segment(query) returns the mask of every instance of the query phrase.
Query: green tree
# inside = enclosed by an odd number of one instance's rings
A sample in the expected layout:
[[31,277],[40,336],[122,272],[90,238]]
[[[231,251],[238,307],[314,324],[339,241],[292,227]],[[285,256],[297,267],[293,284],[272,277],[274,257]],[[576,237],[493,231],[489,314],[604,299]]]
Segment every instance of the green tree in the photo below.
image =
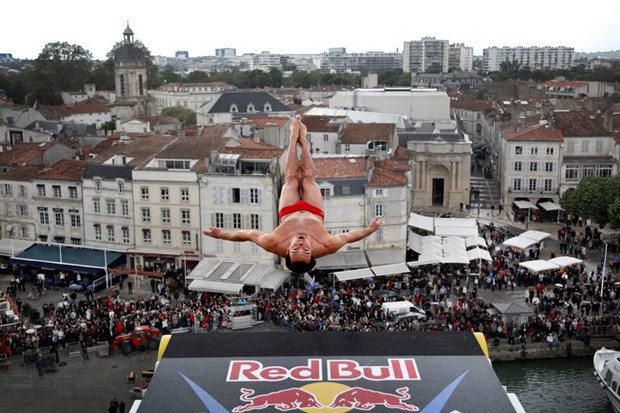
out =
[[620,228],[620,197],[617,197],[609,206],[608,210],[609,220],[611,228],[615,229]]
[[90,77],[89,82],[95,84],[97,90],[115,90],[114,71],[114,63],[112,59],[108,59],[95,65]]
[[32,67],[25,74],[25,78],[29,83],[30,92],[26,100],[27,105],[37,100],[41,103],[48,104],[62,104],[60,92],[82,90],[85,83],[88,83],[92,66],[92,53],[78,45],[72,45],[66,42],[56,42],[47,44],[34,62]]
[[190,109],[179,106],[171,107],[162,109],[162,115],[170,116],[176,118],[186,126],[192,124],[190,125],[196,124],[196,112]]
[[202,71],[194,71],[190,73],[186,77],[185,81],[191,83],[205,83],[210,81],[209,75],[206,72]]
[[180,75],[175,72],[173,67],[169,65],[168,64],[160,74],[161,80],[164,83],[175,83],[179,82],[183,80],[181,75]]
[[114,131],[116,127],[115,121],[111,120],[101,124],[101,129],[105,131],[105,132],[110,131]]
[[563,208],[569,211],[574,212],[582,216],[591,218],[601,226],[605,225],[612,220],[609,213],[610,207],[620,196],[620,176],[599,178],[590,176],[582,179],[575,190],[570,190],[565,192],[560,201]]

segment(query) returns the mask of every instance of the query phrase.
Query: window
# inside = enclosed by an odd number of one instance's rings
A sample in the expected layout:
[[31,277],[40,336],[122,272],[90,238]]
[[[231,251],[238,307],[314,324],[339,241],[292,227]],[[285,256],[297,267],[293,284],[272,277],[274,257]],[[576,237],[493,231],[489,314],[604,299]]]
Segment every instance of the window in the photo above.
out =
[[130,243],[129,228],[127,227],[122,227],[122,233],[123,243],[128,244]]
[[372,196],[373,198],[380,197],[386,197],[387,195],[387,190],[383,188],[372,189]]
[[18,188],[18,196],[21,197],[26,197],[27,195],[27,187],[24,185],[19,185]]
[[115,235],[114,226],[112,225],[107,225],[107,238],[108,242],[114,242],[115,240]]
[[101,192],[102,188],[102,180],[99,178],[98,178],[94,180],[95,187],[95,191],[97,192]]
[[544,191],[547,192],[552,192],[553,190],[553,180],[551,179],[545,179],[544,182]]
[[515,146],[515,155],[522,155],[523,153],[523,147],[521,146]]
[[589,149],[589,142],[585,140],[584,139],[581,143],[581,150],[582,154],[584,154],[588,153]]
[[168,230],[164,229],[163,231],[162,229],[162,240],[163,244],[171,244],[171,234],[170,230]]
[[529,179],[528,190],[531,192],[535,192],[537,187],[537,180],[535,179]]
[[610,165],[599,165],[597,169],[597,176],[600,177],[607,177],[611,176],[612,168],[612,166]]
[[181,202],[189,202],[189,189],[187,188],[182,188],[180,189],[181,193]]
[[58,185],[54,185],[52,186],[53,192],[53,197],[57,198],[61,198],[62,196],[61,187]]
[[250,188],[249,193],[250,200],[250,204],[259,204],[260,202],[260,193],[258,188]]
[[384,227],[379,227],[377,231],[375,233],[375,238],[377,242],[381,242],[384,241],[383,228]]
[[513,181],[513,191],[516,192],[520,192],[522,189],[522,182],[521,178],[514,178]]
[[547,147],[546,150],[546,155],[554,155],[554,149],[556,148],[552,147]]
[[215,240],[216,252],[221,253],[223,252],[223,241],[219,239],[217,239]]
[[111,215],[115,215],[115,200],[113,199],[107,199],[106,202],[107,209],[107,213]]
[[99,224],[95,224],[94,228],[95,232],[95,240],[102,240],[102,236],[101,227]]
[[250,214],[250,229],[260,230],[260,216],[257,214]]
[[377,217],[381,217],[385,216],[385,205],[383,204],[375,204],[374,207],[374,216]]
[[127,200],[121,200],[121,211],[123,216],[129,216],[129,205]]
[[41,224],[49,225],[49,219],[48,208],[40,207],[38,208],[39,214],[39,219]]
[[170,219],[170,209],[168,208],[162,208],[161,211],[161,223],[164,224],[169,224],[171,220]]
[[239,243],[235,242],[234,244],[233,242],[233,252],[237,254],[240,253],[241,253],[241,243]]
[[351,193],[351,187],[347,185],[345,185],[341,187],[342,195],[350,195]]
[[584,166],[582,170],[582,177],[593,176],[595,175],[595,167],[593,166]]
[[241,201],[241,197],[240,188],[231,188],[231,202],[234,203],[240,203]]
[[190,216],[190,210],[188,209],[181,209],[181,223],[184,224],[190,224],[191,221]]
[[77,228],[81,227],[81,218],[78,212],[71,212],[70,210],[69,214],[70,218],[70,224],[72,228]]
[[242,228],[241,227],[241,214],[237,213],[234,213],[233,216],[233,228],[238,229]]
[[565,176],[566,180],[573,181],[579,180],[578,179],[579,171],[577,166],[567,166],[566,169]]
[[224,189],[221,187],[214,187],[214,204],[220,205],[223,204],[224,200]]
[[28,216],[28,206],[23,204],[19,204],[17,205],[16,206],[16,215],[21,216]]
[[553,162],[546,162],[545,165],[545,172],[553,172]]
[[64,218],[64,210],[59,208],[55,208],[54,210],[55,220],[55,225],[59,226],[63,226],[65,225]]
[[123,194],[125,191],[125,182],[121,180],[118,180],[117,183],[117,189],[119,194]]
[[79,238],[71,238],[71,244],[74,245],[81,245],[81,239]]
[[566,151],[569,153],[574,153],[575,151],[575,143],[574,141],[570,141],[566,143]]
[[69,194],[69,198],[72,199],[78,199],[78,194],[77,187],[73,186],[69,186],[68,188]]
[[151,208],[145,207],[141,209],[142,222],[145,223],[149,223],[151,222],[151,218],[150,209]]
[[190,231],[182,231],[182,241],[183,245],[191,245],[191,235]]
[[322,197],[325,201],[325,199],[330,199],[331,197],[331,189],[329,188],[322,188],[320,189]]
[[344,151],[346,152],[350,152],[351,146],[350,144],[345,144],[344,147]]
[[164,188],[160,188],[160,191],[161,201],[168,201],[169,199],[169,189],[166,187],[162,187]]
[[595,150],[597,154],[599,154],[603,152],[604,142],[601,140],[597,140],[595,143]]
[[531,172],[535,172],[537,171],[537,167],[538,163],[536,162],[530,162],[529,167],[529,171]]
[[4,184],[3,187],[3,194],[8,197],[12,196],[12,185],[10,184]]
[[141,200],[145,201],[148,200],[149,200],[149,188],[147,187],[141,187]]
[[224,214],[222,213],[215,213],[214,216],[215,214],[214,226],[218,228],[223,228],[224,226]]
[[329,140],[328,134],[324,134],[323,136],[323,140],[324,142],[328,142]]
[[152,241],[151,234],[151,230],[149,229],[144,229],[142,230],[143,236],[143,242],[146,243],[151,243]]
[[100,199],[98,198],[93,198],[93,205],[94,213],[99,213],[101,212]]
[[45,185],[39,184],[37,184],[37,196],[41,197],[45,197],[46,196],[46,192]]
[[538,147],[530,147],[530,155],[538,155]]
[[516,161],[518,162],[514,162],[514,171],[522,171],[522,162],[520,161]]

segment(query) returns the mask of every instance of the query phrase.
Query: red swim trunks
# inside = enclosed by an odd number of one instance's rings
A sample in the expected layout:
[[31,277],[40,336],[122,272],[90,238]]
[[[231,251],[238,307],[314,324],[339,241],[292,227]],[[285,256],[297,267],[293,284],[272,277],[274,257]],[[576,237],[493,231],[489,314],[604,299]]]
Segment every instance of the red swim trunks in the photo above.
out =
[[324,211],[309,203],[305,201],[299,201],[295,203],[288,206],[283,207],[279,212],[279,216],[281,220],[285,216],[298,211],[306,211],[318,216],[324,219]]

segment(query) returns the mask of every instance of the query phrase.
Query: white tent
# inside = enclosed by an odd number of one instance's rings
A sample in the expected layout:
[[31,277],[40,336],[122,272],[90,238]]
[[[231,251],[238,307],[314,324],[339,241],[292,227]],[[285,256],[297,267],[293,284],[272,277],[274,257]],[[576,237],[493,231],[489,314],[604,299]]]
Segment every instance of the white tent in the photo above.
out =
[[546,238],[550,236],[552,234],[545,232],[541,231],[529,230],[519,234],[519,238],[520,237],[531,239],[537,241],[535,242],[539,242]]
[[561,268],[557,264],[551,263],[545,260],[534,260],[530,261],[522,262],[518,265],[526,268],[532,272],[537,273],[542,271],[558,269]]
[[489,252],[487,250],[480,248],[477,247],[475,248],[467,251],[467,254],[469,261],[477,260],[481,259],[487,261],[492,262],[492,259]]
[[430,232],[434,232],[434,217],[429,217],[414,213],[410,213],[408,224],[409,226],[422,229]]
[[407,265],[412,268],[428,265],[434,265],[439,264],[442,262],[437,258],[428,258],[422,259],[421,258],[416,261],[411,261],[407,262]]
[[561,256],[548,260],[548,262],[558,265],[560,267],[565,267],[573,265],[582,263],[582,261],[583,260],[568,256]]
[[373,272],[375,276],[379,276],[392,275],[408,273],[410,272],[410,268],[403,262],[403,263],[379,266],[375,266],[371,267],[371,271]]
[[524,238],[520,236],[516,236],[518,237],[513,237],[508,239],[503,242],[504,245],[516,247],[522,249],[526,249],[532,245],[533,245],[537,243],[534,239]]
[[478,235],[478,227],[475,219],[463,218],[435,218],[434,224],[435,230],[435,235],[440,236],[454,236],[465,237]]
[[523,209],[533,209],[537,210],[538,208],[536,205],[529,201],[519,200],[518,201],[514,201],[514,203],[518,208]]
[[479,247],[487,248],[488,247],[487,243],[485,239],[477,235],[472,236],[468,237],[465,240],[466,248],[471,248],[476,246]]

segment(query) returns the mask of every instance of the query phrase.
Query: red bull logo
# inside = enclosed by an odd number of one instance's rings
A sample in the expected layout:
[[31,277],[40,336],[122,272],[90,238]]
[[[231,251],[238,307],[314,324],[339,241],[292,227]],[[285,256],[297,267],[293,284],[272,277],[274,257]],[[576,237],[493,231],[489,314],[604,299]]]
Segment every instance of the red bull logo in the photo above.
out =
[[404,402],[410,398],[408,386],[396,389],[395,394],[359,387],[350,387],[337,383],[314,383],[300,388],[291,388],[258,395],[254,395],[254,390],[242,388],[240,398],[245,404],[235,407],[232,411],[236,413],[273,408],[279,411],[302,411],[308,413],[343,413],[355,410],[370,411],[377,407],[381,409],[385,408],[404,411],[420,411],[417,406]]
[[[326,381],[355,381],[363,379],[371,381],[408,381],[421,379],[414,358],[393,358],[387,360],[387,365],[377,366],[364,366],[353,360],[326,360]],[[264,366],[261,362],[252,360],[234,360],[230,361],[227,377],[227,382],[264,382],[289,380],[300,381],[323,381],[322,363],[321,359],[309,359],[306,365],[289,368],[282,366]]]

